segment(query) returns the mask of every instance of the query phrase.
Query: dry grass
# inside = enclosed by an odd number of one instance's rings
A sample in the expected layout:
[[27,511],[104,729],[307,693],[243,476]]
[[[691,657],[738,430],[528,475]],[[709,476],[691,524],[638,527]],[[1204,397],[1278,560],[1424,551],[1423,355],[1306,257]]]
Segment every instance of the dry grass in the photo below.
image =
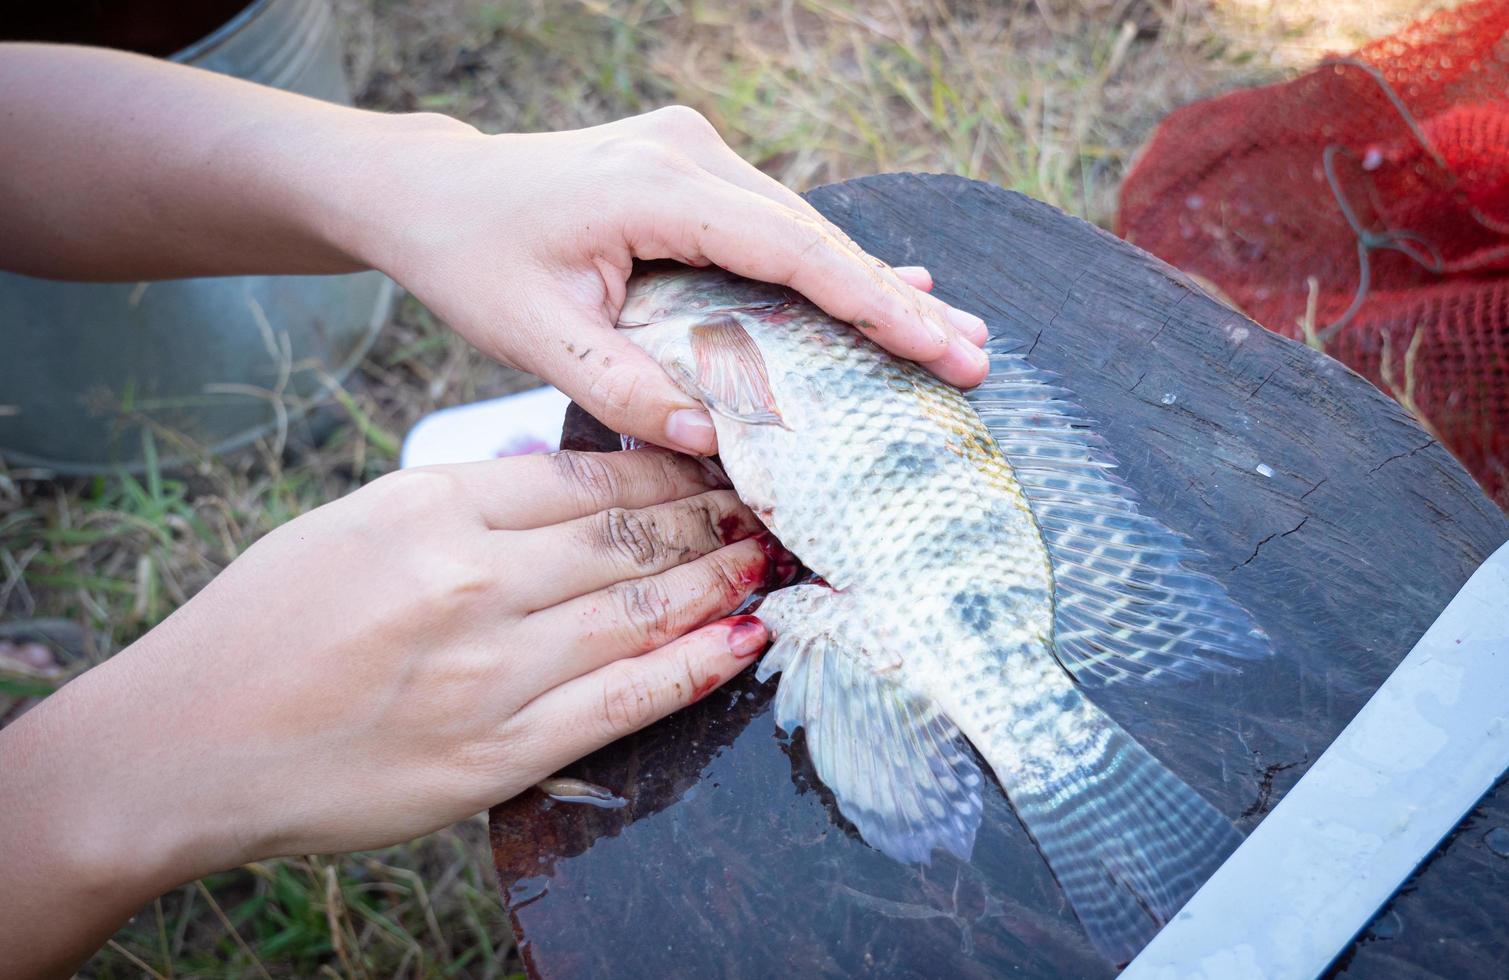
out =
[[957,173],[1013,187],[1100,222],[1109,220],[1117,178],[1149,127],[1171,106],[1266,73],[1273,55],[1259,48],[1233,50],[1222,26],[1225,15],[1200,3],[1115,0],[859,4],[814,0],[759,4],[680,3],[664,0],[568,5],[519,0],[498,4],[448,3],[449,16],[434,17],[437,6],[360,8],[353,16],[353,71],[369,102],[396,109],[433,109],[461,115],[487,131],[555,129],[591,125],[679,100],[704,112],[741,154],[797,189],[877,171],[916,170]]
[[[501,2],[338,0],[359,101],[376,109],[448,111],[490,131],[559,129],[590,125],[671,102],[689,103],[710,117],[737,151],[798,189],[886,169],[953,172],[1013,187],[1105,225],[1111,219],[1117,182],[1157,119],[1173,106],[1240,84],[1266,80],[1391,29],[1437,0],[1074,0],[845,2],[834,0],[711,3],[694,0],[505,0]],[[227,458],[204,456],[187,472],[48,482],[0,467],[0,615],[11,621],[46,616],[77,623],[82,655],[66,673],[108,656],[152,626],[267,530],[390,469],[401,434],[428,410],[532,384],[528,378],[489,364],[408,300],[341,396],[316,410],[322,440],[296,425],[287,449],[268,443]],[[372,854],[267,862],[184,887],[143,912],[85,971],[92,976],[195,975],[488,976],[518,968],[494,888],[482,825],[474,821],[403,847]],[[50,672],[0,672],[0,718],[58,681]]]
[[1222,0],[1231,35],[1249,38],[1272,38],[1278,42],[1271,48],[1275,67],[1304,69],[1328,54],[1348,52],[1372,40],[1386,35],[1425,15],[1455,5],[1451,0],[1329,0],[1323,3],[1295,3],[1282,0]]

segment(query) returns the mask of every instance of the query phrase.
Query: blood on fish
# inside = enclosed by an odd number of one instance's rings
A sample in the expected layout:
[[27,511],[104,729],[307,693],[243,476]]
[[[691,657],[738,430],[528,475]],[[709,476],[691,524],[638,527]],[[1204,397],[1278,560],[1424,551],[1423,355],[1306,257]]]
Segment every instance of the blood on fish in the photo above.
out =
[[[755,583],[748,583],[741,579],[741,584],[756,584],[768,591],[788,585],[795,581],[801,570],[800,562],[768,531],[763,531],[755,537],[765,555],[766,563],[761,580]],[[719,535],[725,545],[749,537],[744,526],[736,515],[726,515],[718,520]]]
[[792,321],[799,315],[800,309],[794,304],[786,303],[777,307],[771,312],[765,315],[765,322],[778,325]]
[[757,541],[767,557],[767,567],[764,585],[766,589],[780,588],[793,582],[800,572],[800,564],[796,557],[782,545],[772,534],[767,531],[757,536]]

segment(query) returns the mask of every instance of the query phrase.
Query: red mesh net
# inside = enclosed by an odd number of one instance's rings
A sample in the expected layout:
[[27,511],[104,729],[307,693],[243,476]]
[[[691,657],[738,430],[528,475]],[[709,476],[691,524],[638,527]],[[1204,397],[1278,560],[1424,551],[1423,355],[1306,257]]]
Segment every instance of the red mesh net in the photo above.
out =
[[1435,15],[1287,83],[1242,91],[1179,109],[1161,125],[1123,185],[1117,233],[1216,286],[1238,307],[1271,330],[1319,345],[1403,402],[1458,456],[1501,506],[1509,507],[1509,94],[1509,0],[1480,0]]

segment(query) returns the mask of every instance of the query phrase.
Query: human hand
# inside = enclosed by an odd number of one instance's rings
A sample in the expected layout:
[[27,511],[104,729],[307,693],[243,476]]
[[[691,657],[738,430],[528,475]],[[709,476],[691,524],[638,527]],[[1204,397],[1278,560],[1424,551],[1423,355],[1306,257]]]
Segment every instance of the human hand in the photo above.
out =
[[274,855],[360,850],[407,840],[476,813],[534,784],[569,762],[702,697],[751,663],[768,638],[755,617],[724,619],[767,575],[760,524],[729,490],[714,488],[697,461],[655,448],[618,453],[525,457],[396,473],[283,526],[257,543],[186,605],[135,645],[69,684],[0,735],[0,811],[9,815],[0,854],[8,882],[0,887],[0,939],[33,936],[67,909],[119,907],[121,919],[164,890],[214,870]]
[[10,234],[0,241],[0,268],[41,276],[128,281],[180,276],[342,272],[375,266],[398,280],[483,352],[557,384],[607,425],[646,441],[699,454],[716,450],[712,420],[647,355],[613,330],[634,260],[668,258],[791,286],[838,319],[861,326],[876,342],[964,387],[987,375],[984,322],[932,298],[926,269],[891,269],[866,253],[801,198],[735,155],[696,111],[675,106],[597,127],[567,132],[486,136],[461,121],[433,113],[389,115],[336,106],[155,59],[73,46],[0,44],[0,115],[8,124],[0,158],[0,206]]
[[866,253],[798,196],[738,157],[695,110],[673,107],[594,128],[560,133],[484,136],[457,128],[407,132],[389,159],[392,186],[406,189],[385,199],[392,211],[352,249],[402,283],[473,344],[500,361],[538,374],[564,390],[606,425],[644,440],[698,454],[717,450],[712,422],[700,405],[677,388],[656,363],[614,330],[634,259],[672,259],[692,265],[715,264],[747,277],[790,285],[838,319],[862,325],[873,340],[962,387],[979,383],[987,372],[984,321],[929,296],[932,280],[924,269],[892,269]]

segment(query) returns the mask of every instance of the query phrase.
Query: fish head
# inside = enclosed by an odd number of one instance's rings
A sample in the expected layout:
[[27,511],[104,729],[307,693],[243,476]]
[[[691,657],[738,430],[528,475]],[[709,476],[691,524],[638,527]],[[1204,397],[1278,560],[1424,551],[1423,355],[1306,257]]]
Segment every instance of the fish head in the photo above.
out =
[[679,388],[708,409],[716,429],[721,463],[742,499],[770,527],[777,494],[767,462],[788,452],[802,408],[792,396],[784,412],[779,404],[768,357],[779,352],[764,349],[790,330],[784,325],[772,332],[769,318],[790,306],[788,294],[780,287],[739,279],[721,271],[657,264],[631,278],[618,326],[622,334],[656,361]]
[[[646,352],[684,389],[689,389],[686,381],[694,375],[695,361],[692,349],[692,330],[714,303],[698,270],[676,264],[656,262],[639,265],[629,281],[617,325],[622,334]],[[688,394],[697,397],[696,390],[687,390]]]
[[753,283],[716,268],[696,268],[672,262],[658,261],[637,264],[627,284],[625,299],[618,318],[619,328],[630,329],[676,317],[690,316],[739,305],[747,292],[771,289],[764,284]]
[[698,392],[687,382],[695,376],[696,363],[692,345],[693,329],[702,318],[698,315],[663,311],[641,322],[628,322],[620,320],[619,331],[656,361],[677,384],[691,396],[698,397]]
[[[761,324],[790,303],[778,288],[733,277],[720,270],[696,270],[684,266],[652,267],[631,277],[617,327],[629,339],[651,356],[687,394],[697,399],[727,425],[748,426],[782,425],[763,351],[755,338]],[[725,426],[719,426],[720,443]]]
[[768,317],[801,302],[801,298],[787,287],[743,278],[716,267],[699,268],[668,261],[638,262],[627,284],[625,299],[618,317],[618,326],[625,329],[657,322],[668,318],[737,311],[759,317]]

